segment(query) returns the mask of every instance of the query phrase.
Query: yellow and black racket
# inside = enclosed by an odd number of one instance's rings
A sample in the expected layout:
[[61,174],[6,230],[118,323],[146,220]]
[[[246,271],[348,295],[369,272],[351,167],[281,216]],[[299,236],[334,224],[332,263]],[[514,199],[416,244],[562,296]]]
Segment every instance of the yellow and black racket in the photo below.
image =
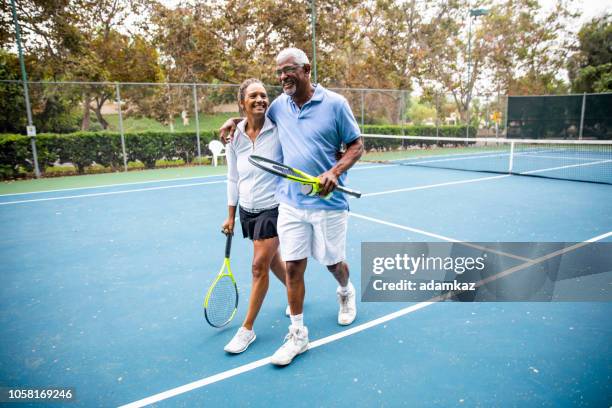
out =
[[[302,190],[307,194],[312,195],[317,195],[320,190],[320,180],[316,177],[299,170],[273,160],[259,156],[252,155],[248,157],[250,163],[259,168],[270,173],[303,184],[301,185],[309,187],[307,191]],[[335,190],[351,195],[357,198],[361,198],[361,192],[353,190],[344,186],[338,185]]]
[[225,326],[232,320],[236,313],[239,299],[238,294],[238,288],[230,267],[230,253],[232,237],[232,233],[226,233],[225,257],[220,271],[215,280],[208,290],[204,302],[204,312],[206,320],[211,326],[219,328]]

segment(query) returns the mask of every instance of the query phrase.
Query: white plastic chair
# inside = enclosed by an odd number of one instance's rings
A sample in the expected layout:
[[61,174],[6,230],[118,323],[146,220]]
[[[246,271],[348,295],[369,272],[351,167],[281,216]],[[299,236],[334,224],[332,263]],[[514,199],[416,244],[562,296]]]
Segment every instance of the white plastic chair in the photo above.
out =
[[222,142],[221,142],[217,140],[212,140],[208,145],[209,150],[212,152],[213,156],[213,165],[216,167],[218,164],[218,157],[226,156],[225,151],[225,147]]

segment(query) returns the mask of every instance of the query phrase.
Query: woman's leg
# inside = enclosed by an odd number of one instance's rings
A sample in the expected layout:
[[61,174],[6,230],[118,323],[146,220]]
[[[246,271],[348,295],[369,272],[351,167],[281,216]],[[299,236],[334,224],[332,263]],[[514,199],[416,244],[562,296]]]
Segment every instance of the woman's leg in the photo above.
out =
[[282,260],[278,246],[278,237],[274,238],[277,244],[276,248],[277,248],[271,263],[270,268],[275,275],[281,282],[282,284],[286,286],[286,264]]
[[272,262],[277,254],[278,248],[278,238],[269,238],[271,239],[257,240],[253,240],[254,248],[254,253],[252,267],[252,287],[249,300],[248,310],[243,325],[247,329],[252,330],[254,322],[262,304],[268,289],[269,283],[269,270]]

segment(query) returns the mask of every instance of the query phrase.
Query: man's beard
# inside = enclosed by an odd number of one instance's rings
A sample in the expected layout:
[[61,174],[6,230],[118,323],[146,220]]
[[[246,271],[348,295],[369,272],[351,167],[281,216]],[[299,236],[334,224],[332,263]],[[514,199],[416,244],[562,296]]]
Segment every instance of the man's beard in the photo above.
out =
[[297,88],[296,84],[292,84],[289,88],[285,88],[287,87],[283,86],[283,91],[286,95],[291,97],[292,96],[296,93],[297,89]]

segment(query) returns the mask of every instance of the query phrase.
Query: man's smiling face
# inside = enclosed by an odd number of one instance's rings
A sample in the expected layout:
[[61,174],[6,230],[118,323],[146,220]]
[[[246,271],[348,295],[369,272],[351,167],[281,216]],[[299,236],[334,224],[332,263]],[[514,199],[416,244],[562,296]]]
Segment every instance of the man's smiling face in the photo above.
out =
[[283,88],[284,93],[289,96],[294,96],[298,91],[302,91],[307,87],[310,68],[309,64],[297,64],[292,56],[278,62],[276,69],[276,74]]

